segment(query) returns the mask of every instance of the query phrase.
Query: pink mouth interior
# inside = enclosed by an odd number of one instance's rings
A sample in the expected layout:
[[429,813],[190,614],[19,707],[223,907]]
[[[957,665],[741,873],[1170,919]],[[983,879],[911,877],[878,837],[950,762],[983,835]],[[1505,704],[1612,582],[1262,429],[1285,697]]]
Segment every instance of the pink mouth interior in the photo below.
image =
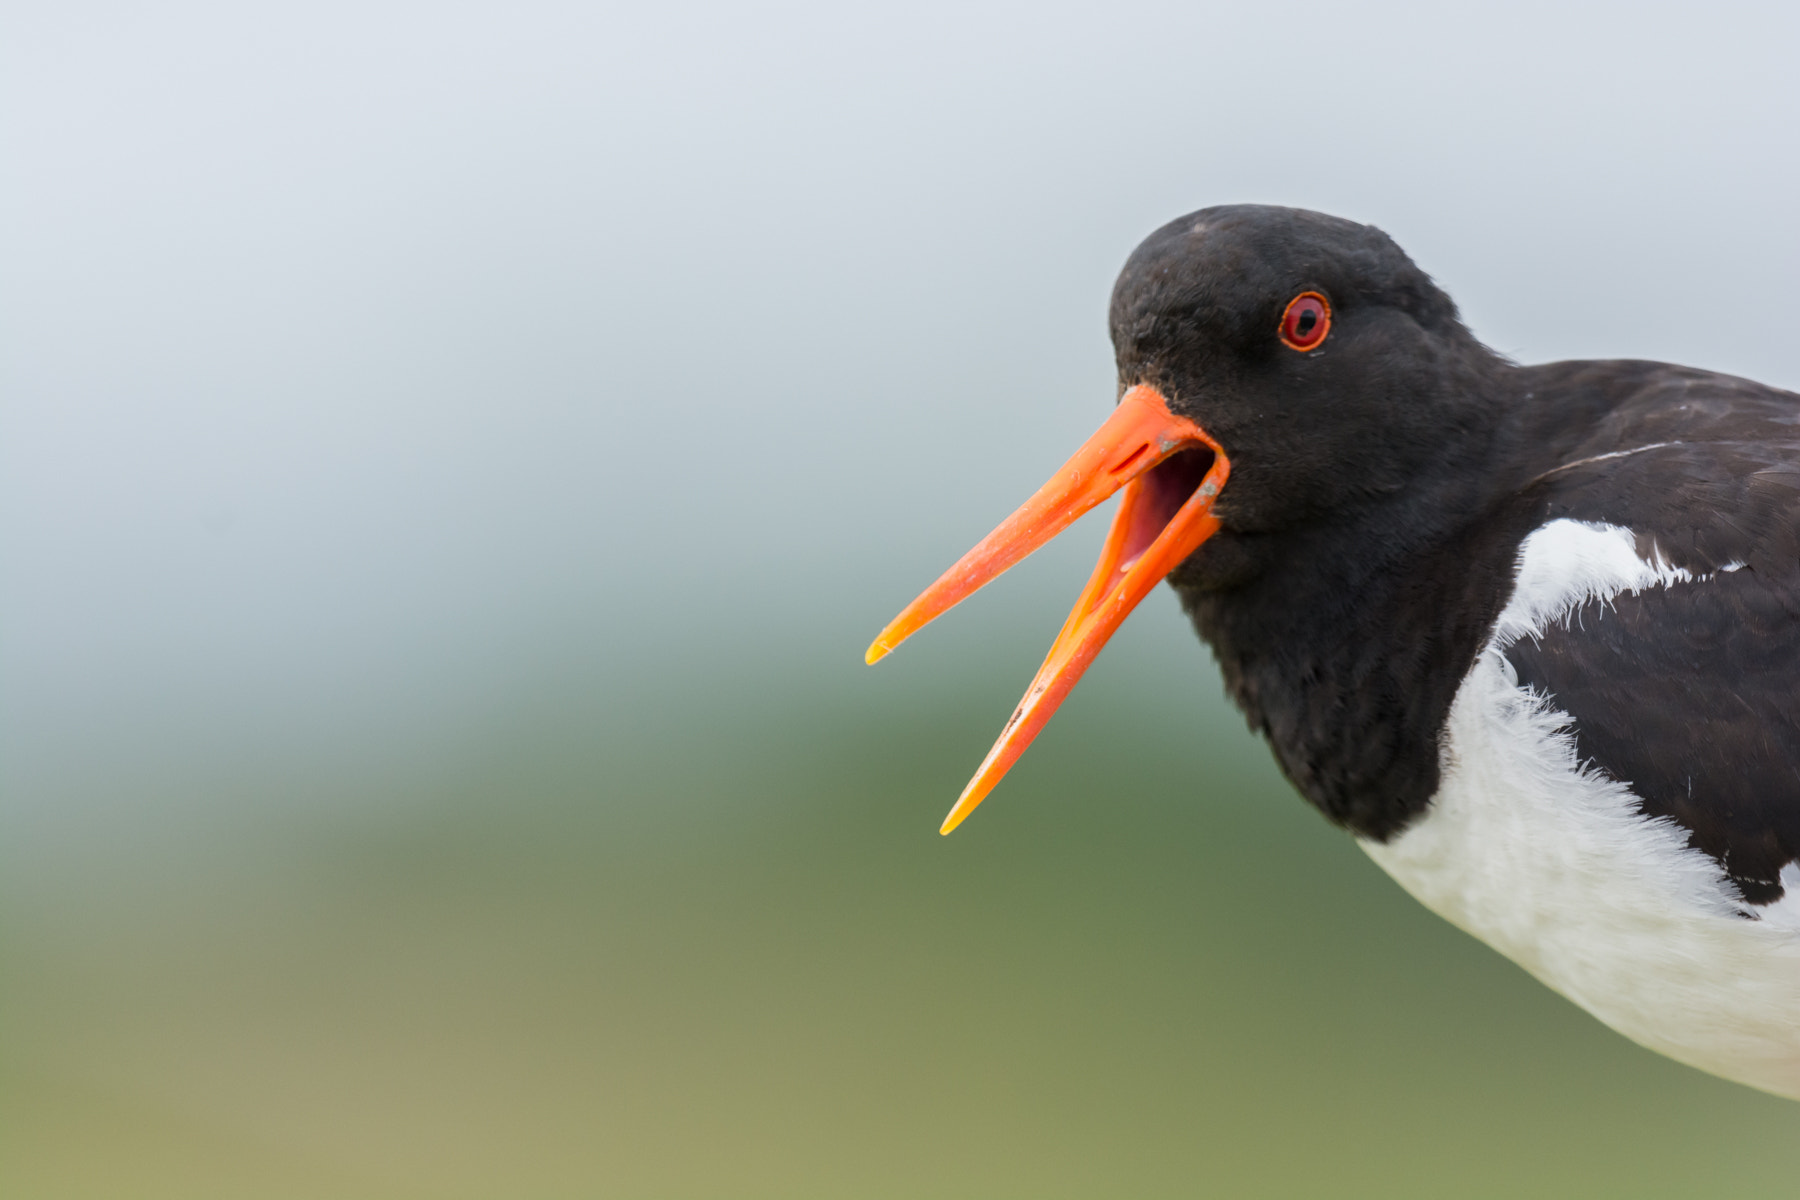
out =
[[1162,532],[1180,509],[1197,491],[1214,461],[1214,453],[1205,446],[1176,452],[1139,478],[1142,494],[1132,514],[1119,566],[1120,573],[1129,570]]

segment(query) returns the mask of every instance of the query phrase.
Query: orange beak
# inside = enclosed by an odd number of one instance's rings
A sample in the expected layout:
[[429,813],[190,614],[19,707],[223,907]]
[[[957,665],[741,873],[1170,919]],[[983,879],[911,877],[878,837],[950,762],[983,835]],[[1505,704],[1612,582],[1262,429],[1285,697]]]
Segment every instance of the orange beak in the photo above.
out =
[[1220,527],[1211,509],[1229,474],[1229,460],[1218,443],[1194,422],[1171,413],[1162,394],[1142,383],[1126,391],[1112,415],[1047,484],[935,582],[884,629],[867,651],[866,662],[877,662],[909,636],[1054,538],[1081,516],[1123,487],[1123,496],[1095,570],[1019,706],[939,830],[948,835],[982,801],[1034,739],[1116,629],[1149,592]]

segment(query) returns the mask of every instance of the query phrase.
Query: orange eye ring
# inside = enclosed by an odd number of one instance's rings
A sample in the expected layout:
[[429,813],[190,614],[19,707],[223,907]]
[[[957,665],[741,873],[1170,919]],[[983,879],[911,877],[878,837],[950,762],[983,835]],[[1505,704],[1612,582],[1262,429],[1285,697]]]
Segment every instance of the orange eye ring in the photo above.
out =
[[1296,296],[1286,305],[1280,325],[1280,336],[1283,343],[1295,351],[1309,351],[1318,347],[1328,334],[1331,323],[1331,311],[1329,303],[1321,293],[1307,291]]

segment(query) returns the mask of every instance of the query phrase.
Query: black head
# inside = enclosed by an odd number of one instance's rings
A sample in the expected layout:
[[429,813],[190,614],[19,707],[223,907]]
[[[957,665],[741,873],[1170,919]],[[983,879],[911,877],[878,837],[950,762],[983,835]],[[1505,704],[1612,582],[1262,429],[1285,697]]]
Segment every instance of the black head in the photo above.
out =
[[[1168,577],[1218,660],[1227,688],[1302,792],[1334,819],[1369,837],[1387,837],[1423,808],[1438,783],[1436,732],[1504,588],[1505,554],[1470,561],[1467,535],[1520,478],[1515,368],[1480,345],[1460,322],[1454,304],[1382,231],[1306,210],[1228,205],[1185,216],[1152,234],[1128,260],[1112,295],[1111,324],[1122,385],[1149,384],[1218,442],[1231,467],[1213,510],[1221,528]],[[1330,327],[1301,332],[1283,317],[1297,298],[1311,294],[1329,311]],[[1446,591],[1412,586],[1416,580],[1444,580]]]
[[[1461,678],[1457,664],[1471,656],[1483,617],[1477,606],[1440,604],[1437,595],[1394,597],[1414,575],[1388,567],[1455,544],[1447,533],[1476,514],[1519,462],[1517,453],[1494,453],[1508,407],[1510,366],[1480,346],[1459,321],[1453,303],[1381,231],[1315,213],[1258,205],[1206,209],[1164,226],[1134,251],[1113,291],[1111,321],[1122,387],[1114,413],[1047,484],[892,621],[867,652],[871,663],[1116,491],[1125,490],[1094,573],[1020,706],[943,825],[948,832],[978,804],[1041,728],[1126,613],[1167,577],[1218,657],[1226,684],[1303,792],[1336,820],[1384,837],[1421,806],[1436,785],[1435,733],[1444,708],[1419,683]],[[1423,631],[1396,647],[1393,632]],[[1467,575],[1454,561],[1448,579]]]
[[[1481,379],[1503,365],[1460,324],[1454,303],[1381,230],[1309,211],[1256,204],[1204,208],[1154,232],[1132,253],[1112,293],[1110,320],[1122,388],[1145,382],[1159,388],[1175,411],[1194,420],[1217,439],[1231,459],[1233,473],[1216,509],[1228,533],[1273,533],[1356,512],[1468,458],[1495,416]],[[1324,303],[1304,302],[1286,322],[1289,306],[1310,292]]]

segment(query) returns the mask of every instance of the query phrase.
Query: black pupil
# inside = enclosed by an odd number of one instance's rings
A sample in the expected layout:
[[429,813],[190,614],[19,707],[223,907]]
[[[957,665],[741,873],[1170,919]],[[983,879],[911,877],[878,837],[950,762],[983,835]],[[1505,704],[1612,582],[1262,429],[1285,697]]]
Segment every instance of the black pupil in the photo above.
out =
[[1310,306],[1303,309],[1298,315],[1296,325],[1296,332],[1298,337],[1303,339],[1311,333],[1318,321],[1318,312]]

